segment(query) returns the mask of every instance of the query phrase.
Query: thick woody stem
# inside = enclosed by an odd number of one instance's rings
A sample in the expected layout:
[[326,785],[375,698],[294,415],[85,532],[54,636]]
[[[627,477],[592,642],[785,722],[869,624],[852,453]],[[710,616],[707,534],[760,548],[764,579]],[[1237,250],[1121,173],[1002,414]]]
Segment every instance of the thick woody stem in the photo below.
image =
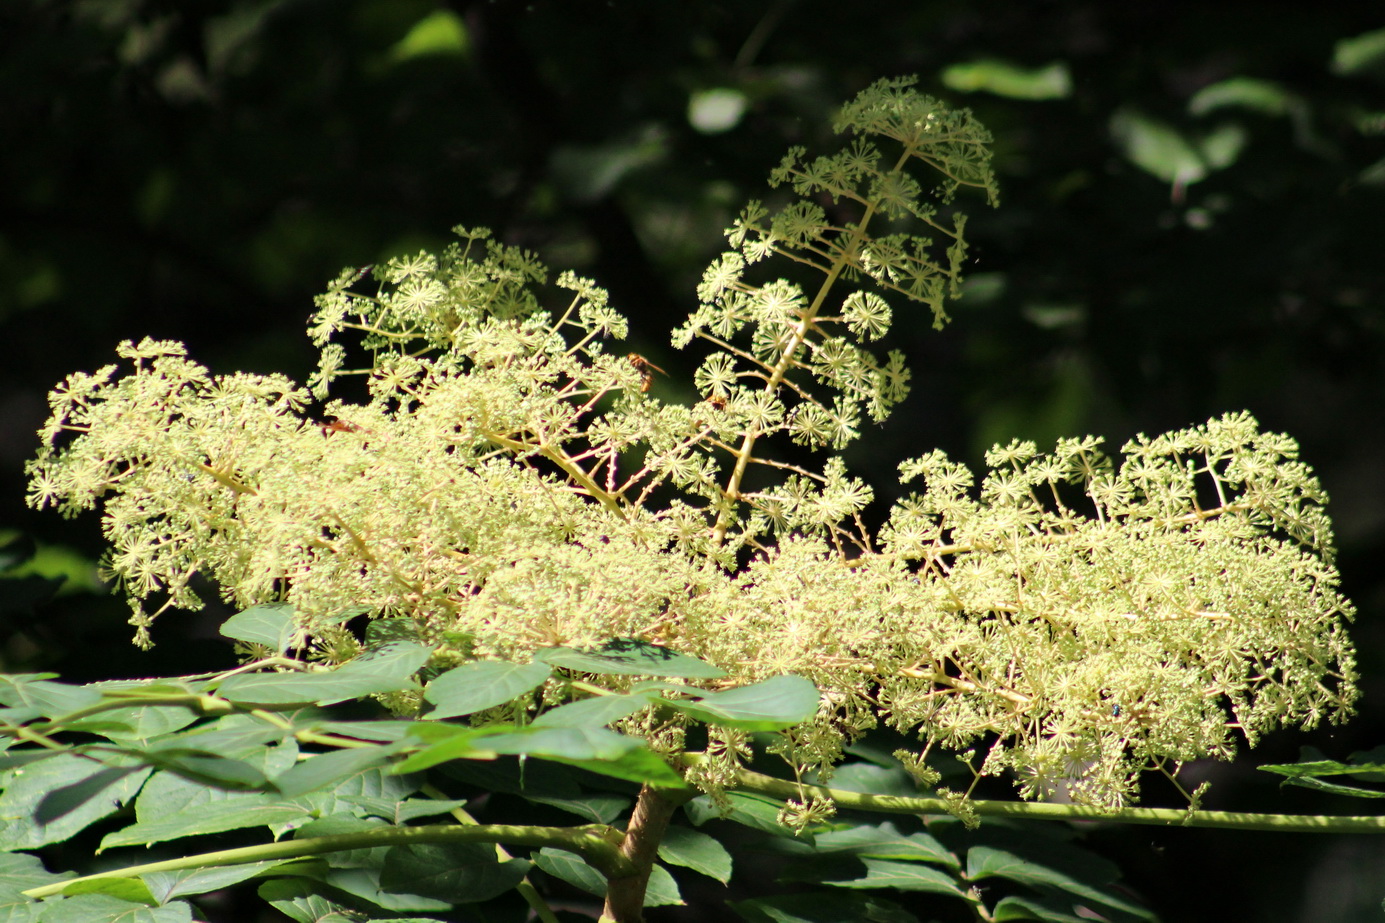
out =
[[635,869],[633,874],[609,878],[605,903],[599,923],[642,923],[644,900],[653,863],[674,811],[695,793],[676,790],[658,790],[646,785],[641,788],[619,851]]

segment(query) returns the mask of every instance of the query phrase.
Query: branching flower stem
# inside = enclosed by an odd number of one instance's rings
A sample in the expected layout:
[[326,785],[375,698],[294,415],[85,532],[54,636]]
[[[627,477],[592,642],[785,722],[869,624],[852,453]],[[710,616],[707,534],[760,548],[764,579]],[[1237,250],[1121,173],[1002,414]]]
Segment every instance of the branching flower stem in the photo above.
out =
[[[788,371],[795,366],[796,356],[803,347],[828,296],[842,272],[854,263],[858,252],[866,236],[866,230],[877,209],[877,202],[871,201],[867,205],[861,219],[851,231],[850,238],[828,270],[826,276],[808,307],[802,311],[790,339],[770,373],[763,391],[772,395],[777,393]],[[724,492],[728,500],[734,502],[740,498],[740,487],[751,462],[755,445],[763,432],[759,427],[752,426],[747,429],[735,454],[736,461]],[[713,529],[713,539],[719,544],[723,541],[730,526],[727,509],[723,508],[719,513]],[[893,170],[900,171],[914,153],[913,149],[906,146]]]

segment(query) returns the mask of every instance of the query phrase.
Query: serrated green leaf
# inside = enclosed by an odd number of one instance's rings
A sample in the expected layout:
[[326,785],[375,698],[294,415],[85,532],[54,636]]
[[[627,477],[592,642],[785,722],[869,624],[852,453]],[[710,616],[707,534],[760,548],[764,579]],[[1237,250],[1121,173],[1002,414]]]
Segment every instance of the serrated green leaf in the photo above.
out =
[[466,804],[466,799],[446,800],[437,800],[429,798],[413,798],[402,800],[364,796],[349,796],[342,799],[346,803],[364,812],[386,820],[393,824],[402,825],[412,820],[447,813]]
[[676,881],[669,871],[655,862],[651,867],[644,900],[644,907],[684,905],[681,894]]
[[91,800],[101,797],[110,787],[122,781],[128,776],[138,772],[147,775],[143,767],[131,765],[120,767],[108,767],[92,772],[84,778],[55,788],[42,796],[33,813],[33,819],[39,826],[46,826],[75,811]]
[[[75,754],[66,753],[31,765],[9,783],[0,797],[0,849],[29,849],[68,839],[89,825],[113,813],[134,797],[151,771],[145,766],[127,772],[125,767],[103,767]],[[44,800],[51,796],[56,799],[44,808]],[[47,824],[37,813],[44,809]]]
[[453,844],[408,844],[392,847],[386,855],[380,877],[380,886],[386,891],[420,895],[452,903],[474,903],[488,900],[514,888],[526,875],[532,863],[517,859],[499,862],[493,845],[480,843]]
[[317,893],[317,884],[303,879],[276,879],[261,884],[257,890],[258,895],[276,909],[298,923],[356,923],[357,918],[348,908],[338,905]]
[[295,821],[311,816],[310,808],[257,794],[244,797],[206,803],[181,813],[172,814],[153,821],[141,822],[107,835],[101,842],[101,850],[122,846],[145,845],[185,837],[260,826],[270,827]]
[[16,749],[0,753],[0,771],[24,767],[40,761],[53,758],[69,751],[41,749]]
[[658,786],[682,786],[682,778],[641,740],[603,728],[529,727],[502,734],[489,734],[473,741],[474,746],[499,754],[522,755],[541,758],[576,766],[605,775]]
[[542,714],[532,722],[532,726],[547,727],[605,727],[618,720],[634,713],[661,699],[651,691],[630,694],[598,696],[566,704]]
[[[283,753],[288,765],[292,763],[297,754],[296,746],[291,740],[292,729],[275,726],[250,715],[234,714],[166,738],[160,744],[166,746],[179,746],[216,753],[224,757],[246,760],[267,774],[279,771],[273,761],[275,754]],[[280,744],[288,740],[290,749],[286,750]]]
[[315,875],[327,888],[330,895],[348,895],[359,900],[352,902],[358,904],[363,901],[379,907],[391,915],[386,918],[392,923],[396,923],[397,919],[394,914],[406,912],[454,910],[454,903],[411,893],[396,893],[382,888],[380,883],[381,871],[377,864],[383,861],[383,852],[375,867],[358,863],[348,867],[327,867]]
[[7,719],[16,723],[38,717],[56,719],[100,702],[102,696],[95,689],[50,681],[56,674],[0,674],[0,704],[26,712],[30,717],[22,717],[17,713],[10,714]]
[[342,781],[366,770],[386,764],[405,747],[402,743],[380,746],[371,746],[343,749],[311,756],[274,778],[274,787],[286,797],[292,798],[312,792],[336,787]]
[[746,792],[727,792],[724,799],[731,809],[724,815],[709,796],[700,796],[685,803],[683,809],[688,818],[696,827],[712,820],[729,820],[765,832],[784,837],[792,837],[796,842],[812,844],[816,837],[806,832],[797,834],[791,829],[778,822],[778,816],[783,806],[782,802],[768,797]]
[[[542,871],[594,895],[602,896],[606,893],[607,883],[604,877],[575,854],[562,850],[545,847],[534,853],[534,864]],[[644,907],[679,905],[683,903],[676,882],[667,870],[656,864],[652,866],[644,900]]]
[[1318,760],[1287,764],[1268,764],[1259,766],[1260,770],[1287,776],[1286,783],[1361,797],[1385,797],[1385,792],[1375,789],[1368,789],[1325,782],[1319,777],[1335,775],[1346,775],[1369,781],[1380,781],[1385,771],[1385,764],[1374,762],[1357,762],[1345,763],[1328,760]]
[[[278,796],[233,791],[208,785],[171,772],[158,771],[148,780],[135,804],[136,821],[151,822],[182,813],[194,813],[203,805],[225,801],[237,801],[243,803],[262,803]],[[177,740],[195,740],[200,745],[216,745],[219,741],[226,743],[226,749],[216,751],[241,759],[270,778],[286,770],[296,763],[299,747],[292,737],[271,745],[245,746],[255,738],[234,733],[210,735],[178,735]]]
[[268,780],[263,771],[248,761],[230,758],[199,748],[179,746],[177,741],[168,746],[132,753],[158,768],[175,774],[195,782],[229,790],[248,790],[262,788]]
[[[365,630],[364,639],[366,646],[373,648],[385,644],[398,641],[418,642],[422,640],[420,628],[412,619],[402,618],[377,618],[370,621]],[[366,610],[362,610],[357,614],[365,614]]]
[[918,797],[918,786],[898,762],[892,760],[892,765],[883,766],[868,762],[852,762],[843,764],[834,768],[829,784],[834,788],[866,794]]
[[918,832],[907,835],[901,834],[893,824],[886,822],[879,825],[862,825],[817,834],[814,848],[817,853],[830,853],[847,852],[863,858],[927,862],[960,869],[961,863],[955,855],[928,833]]
[[21,889],[28,889],[48,886],[75,876],[74,872],[66,872],[55,874],[47,871],[38,857],[25,853],[0,852],[0,882]]
[[816,715],[822,695],[810,681],[802,677],[785,675],[754,684],[707,695],[694,701],[668,700],[670,706],[700,721],[748,731],[766,731],[781,730],[803,723]]
[[423,741],[425,745],[393,768],[396,773],[414,773],[452,760],[463,759],[487,759],[495,757],[496,753],[478,746],[473,742],[494,731],[493,727],[484,730],[444,724],[434,724],[419,722],[417,727],[411,731],[411,736]]
[[[352,806],[349,800],[361,797],[387,797],[402,800],[418,790],[421,781],[416,777],[394,774],[386,770],[376,768],[358,772],[343,780],[330,790],[320,790],[292,799],[291,803],[306,808],[313,817],[324,817],[351,811]],[[300,822],[270,825],[276,836]]]
[[416,721],[383,719],[360,721],[329,721],[312,723],[310,727],[314,731],[362,740],[383,743],[391,743],[402,739],[418,726]]
[[219,696],[240,704],[269,705],[326,705],[370,695],[419,688],[412,675],[431,657],[431,651],[421,645],[399,642],[362,655],[330,671],[306,673],[242,674],[228,678],[216,689]]
[[732,874],[732,856],[719,841],[708,835],[689,828],[675,825],[668,828],[658,850],[659,857],[666,862],[688,868],[727,884]]
[[1090,923],[1091,916],[1079,916],[1073,913],[1071,902],[1065,904],[1057,899],[1032,899],[1015,896],[1008,896],[999,901],[992,912],[992,919],[998,923],[1006,921],[1037,920],[1043,923]]
[[1331,782],[1312,776],[1288,777],[1283,784],[1295,786],[1326,793],[1351,797],[1370,798],[1380,798],[1385,797],[1385,791]]
[[533,854],[534,863],[542,871],[589,893],[603,897],[608,883],[602,874],[582,860],[580,856],[565,850],[543,847]]
[[45,902],[44,908],[38,919],[43,923],[189,923],[192,919],[192,908],[186,903],[176,902],[158,907],[151,907],[121,900],[107,894],[86,894],[55,901]]
[[917,918],[896,903],[877,897],[846,892],[815,892],[733,902],[726,905],[749,923],[846,923],[918,923]]
[[157,906],[162,903],[153,894],[145,882],[138,878],[104,878],[74,882],[63,889],[63,894],[70,897],[85,894],[105,894],[128,902],[142,904],[146,906]]
[[917,863],[858,857],[865,870],[865,874],[854,878],[833,879],[825,875],[811,879],[837,887],[857,889],[887,888],[900,891],[911,891],[946,894],[965,899],[966,893],[953,876],[926,865]]
[[116,742],[145,741],[177,731],[196,722],[202,716],[191,709],[181,706],[133,704],[128,707],[106,710],[98,716],[66,725],[68,729],[86,731],[98,734]]
[[1143,919],[1155,919],[1151,912],[1104,886],[1118,878],[1118,870],[1111,862],[1089,853],[1069,853],[1062,857],[1046,857],[1042,860],[1026,858],[1013,852],[985,846],[975,846],[967,852],[967,877],[974,882],[995,876],[1035,887],[1057,889]]
[[26,897],[18,887],[12,886],[0,879],[0,923],[37,923],[39,916],[44,909],[43,905]]
[[[534,803],[551,806],[578,816],[589,822],[596,823],[610,823],[627,809],[633,800],[629,797],[613,794],[591,793],[575,795],[570,797],[550,796],[532,792],[527,787],[519,793],[527,800]],[[526,769],[526,777],[533,767],[529,765]]]
[[293,606],[282,603],[270,603],[252,607],[232,616],[221,625],[220,632],[223,636],[244,642],[261,645],[280,655],[286,652],[295,630]]
[[658,645],[631,638],[620,638],[609,641],[599,649],[585,651],[562,647],[547,648],[535,652],[535,659],[559,667],[579,672],[598,674],[642,675],[696,679],[712,679],[725,677],[725,671],[701,660]]
[[426,715],[432,720],[467,715],[489,708],[505,704],[541,685],[551,674],[551,667],[542,663],[518,664],[502,661],[473,661],[440,674],[428,683],[423,697],[436,707]]
[[162,904],[175,898],[200,894],[221,890],[288,864],[281,860],[236,865],[165,872],[144,873],[140,877],[157,903]]

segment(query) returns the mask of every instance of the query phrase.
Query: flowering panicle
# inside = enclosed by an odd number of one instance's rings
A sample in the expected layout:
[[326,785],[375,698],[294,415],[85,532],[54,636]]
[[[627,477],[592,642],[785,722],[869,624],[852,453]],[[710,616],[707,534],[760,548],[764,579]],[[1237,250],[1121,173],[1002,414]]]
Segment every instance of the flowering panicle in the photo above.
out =
[[[343,273],[319,299],[309,330],[322,362],[305,388],[278,376],[212,376],[172,343],[122,344],[125,367],[75,374],[55,391],[38,458],[30,463],[30,503],[71,514],[100,505],[111,553],[104,565],[132,602],[137,644],[149,645],[152,620],[167,609],[199,607],[193,578],[208,577],[232,604],[291,603],[306,647],[333,664],[365,649],[340,624],[359,612],[433,647],[439,660],[528,659],[536,649],[636,637],[706,659],[743,684],[791,672],[810,678],[824,694],[817,720],[785,734],[776,749],[802,772],[828,769],[852,737],[882,723],[919,736],[924,748],[977,749],[979,774],[1012,773],[1030,798],[1059,791],[1107,807],[1132,798],[1140,771],[1229,753],[1233,736],[1342,718],[1355,700],[1354,668],[1322,491],[1289,438],[1264,432],[1244,413],[1131,444],[1111,460],[1093,438],[1064,440],[1049,454],[1021,441],[992,450],[982,477],[935,451],[902,464],[902,479],[921,483],[873,533],[861,517],[873,493],[836,454],[908,395],[909,372],[900,353],[873,351],[901,310],[918,303],[938,325],[961,277],[964,216],[951,210],[956,192],[974,186],[995,202],[986,131],[971,118],[892,80],[871,87],[843,110],[837,129],[854,135],[840,153],[811,159],[794,149],[772,176],[796,195],[776,211],[752,201],[727,234],[731,247],[706,270],[693,314],[673,339],[711,346],[694,379],[702,400],[686,408],[649,395],[647,362],[607,347],[626,336],[626,322],[592,281],[563,273],[558,308],[547,308],[546,270],[532,255],[461,228],[456,246]],[[716,728],[701,782],[713,787],[749,754],[743,732]],[[680,721],[642,712],[621,720],[664,754],[682,746]],[[331,398],[338,378],[363,375],[370,397],[358,405]],[[789,463],[776,454],[789,441],[825,453],[820,464]],[[787,813],[795,823],[829,815],[831,806],[805,800]],[[918,778],[933,778],[919,753],[903,756]]]

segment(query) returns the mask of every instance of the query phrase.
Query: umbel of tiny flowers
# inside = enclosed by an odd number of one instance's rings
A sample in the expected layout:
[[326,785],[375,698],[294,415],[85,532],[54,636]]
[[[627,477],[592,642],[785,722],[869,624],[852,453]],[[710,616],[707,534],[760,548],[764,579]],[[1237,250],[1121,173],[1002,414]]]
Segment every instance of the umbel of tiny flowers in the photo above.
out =
[[[1263,431],[1244,413],[1129,444],[1112,460],[1093,437],[1063,440],[1049,453],[1021,441],[990,451],[982,478],[935,450],[900,465],[903,481],[916,484],[874,532],[861,517],[873,494],[838,454],[857,436],[862,417],[883,420],[909,392],[904,356],[872,352],[899,309],[922,306],[938,327],[961,279],[965,223],[952,198],[969,187],[996,201],[986,131],[970,117],[893,80],[878,82],[843,109],[836,128],[852,137],[840,152],[812,159],[794,149],[771,177],[793,193],[776,210],[752,201],[727,233],[732,249],[711,264],[698,291],[699,304],[673,342],[706,347],[692,406],[664,402],[648,389],[645,366],[606,346],[628,327],[594,282],[564,272],[553,293],[535,256],[460,227],[454,246],[342,274],[319,299],[308,333],[321,350],[320,369],[305,388],[277,375],[211,375],[174,342],[122,343],[124,367],[71,375],[53,394],[28,500],[70,515],[101,505],[110,552],[104,567],[131,600],[137,644],[148,646],[156,615],[200,606],[193,578],[207,577],[232,605],[292,604],[303,649],[330,666],[364,649],[342,622],[363,613],[434,647],[437,668],[486,657],[525,662],[538,648],[640,637],[713,662],[742,684],[789,672],[809,677],[823,693],[817,719],[783,734],[774,748],[799,772],[828,774],[850,740],[881,723],[918,737],[921,751],[900,757],[927,778],[921,757],[936,748],[974,754],[977,775],[1011,773],[1027,798],[1063,790],[1081,802],[1116,808],[1136,795],[1140,773],[1231,754],[1236,732],[1252,741],[1270,728],[1343,719],[1356,696],[1349,602],[1339,594],[1324,493],[1288,437]],[[728,783],[750,750],[744,733],[712,727],[707,755],[686,772],[707,789]],[[686,718],[645,710],[618,725],[671,756],[683,749]],[[366,378],[365,403],[332,399],[334,382],[351,374]],[[823,453],[817,468],[776,457],[786,441]],[[555,680],[518,710],[559,702],[573,690]]]

